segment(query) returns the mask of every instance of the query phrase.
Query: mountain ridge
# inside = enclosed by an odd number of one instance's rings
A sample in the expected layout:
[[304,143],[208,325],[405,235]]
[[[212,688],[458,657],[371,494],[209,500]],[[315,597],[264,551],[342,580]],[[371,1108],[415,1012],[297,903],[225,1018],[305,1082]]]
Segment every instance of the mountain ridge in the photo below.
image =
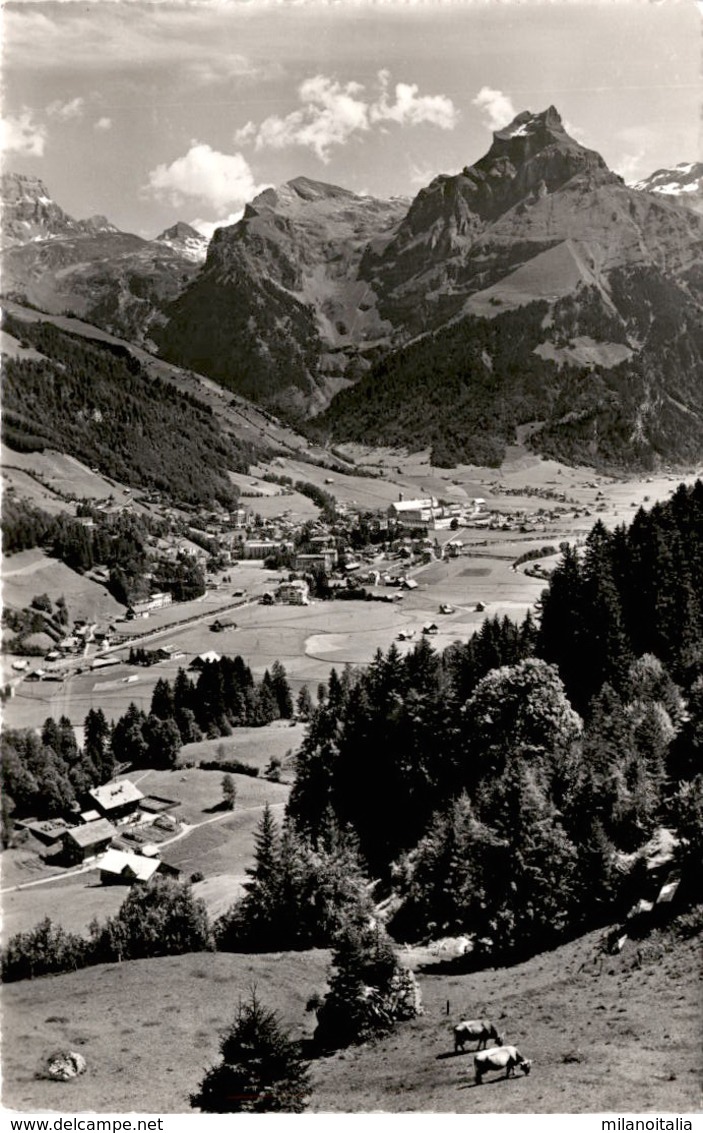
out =
[[[599,155],[570,136],[552,105],[540,113],[524,111],[496,133],[485,156],[454,174],[440,174],[413,197],[382,200],[302,176],[259,193],[236,224],[216,229],[202,261],[204,239],[180,221],[151,242],[114,231],[75,232],[62,210],[45,220],[56,229],[68,223],[69,235],[32,241],[5,253],[6,286],[51,311],[70,305],[78,315],[160,352],[163,358],[209,376],[226,388],[289,415],[331,441],[356,436],[363,420],[377,440],[413,448],[434,444],[444,461],[498,458],[521,425],[530,424],[533,444],[569,460],[654,462],[687,457],[702,443],[703,216],[681,202],[658,170],[658,184],[627,186]],[[495,342],[509,326],[518,336],[510,351]],[[697,177],[696,163],[681,164],[679,182]],[[455,372],[449,374],[441,355],[448,342]],[[418,384],[414,371],[420,357],[429,377]],[[398,399],[403,403],[403,428],[394,420]]]
[[100,214],[79,221],[64,211],[52,198],[40,177],[6,172],[1,177],[3,253],[1,257],[4,295],[24,300],[50,313],[70,312],[140,343],[149,343],[153,326],[163,319],[163,307],[175,299],[205,257],[207,240],[188,226],[192,236],[181,233],[168,238],[171,228],[152,241],[121,230]]

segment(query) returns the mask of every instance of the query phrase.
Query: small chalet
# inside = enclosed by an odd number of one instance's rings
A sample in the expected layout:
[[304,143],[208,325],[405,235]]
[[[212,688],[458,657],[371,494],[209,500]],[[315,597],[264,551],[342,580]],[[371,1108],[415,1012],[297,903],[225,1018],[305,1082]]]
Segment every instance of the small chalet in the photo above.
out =
[[95,821],[68,829],[63,836],[64,851],[67,859],[73,864],[79,864],[102,853],[107,849],[116,833],[115,827],[105,817]]
[[221,655],[212,650],[196,656],[191,663],[189,667],[192,670],[202,670],[206,664],[215,663],[221,661]]
[[169,865],[155,857],[139,855],[115,849],[109,849],[99,863],[101,884],[124,884],[131,885],[135,883],[146,884],[154,875],[159,874],[176,878],[180,877],[180,870],[176,867]]
[[109,783],[90,790],[88,794],[100,814],[114,822],[124,821],[137,811],[143,796],[142,792],[130,781],[125,779],[118,782]]

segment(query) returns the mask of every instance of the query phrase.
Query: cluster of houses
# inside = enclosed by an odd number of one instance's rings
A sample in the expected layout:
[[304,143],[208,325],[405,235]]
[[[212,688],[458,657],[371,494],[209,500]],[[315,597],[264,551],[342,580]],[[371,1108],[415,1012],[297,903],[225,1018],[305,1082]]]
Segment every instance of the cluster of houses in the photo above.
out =
[[432,496],[406,500],[401,492],[399,500],[392,503],[388,509],[388,520],[392,525],[410,528],[426,527],[431,530],[439,530],[451,528],[453,521],[463,526],[489,526],[491,516],[487,510],[485,498],[477,497],[466,503],[450,503],[440,504],[437,498]]
[[131,884],[148,881],[156,874],[179,878],[180,870],[160,857],[158,839],[179,829],[177,821],[171,813],[179,804],[176,800],[144,795],[129,779],[122,779],[94,788],[87,792],[84,809],[65,817],[41,821],[30,819],[19,821],[17,825],[28,830],[67,866],[73,867],[92,863],[99,870],[102,884]]

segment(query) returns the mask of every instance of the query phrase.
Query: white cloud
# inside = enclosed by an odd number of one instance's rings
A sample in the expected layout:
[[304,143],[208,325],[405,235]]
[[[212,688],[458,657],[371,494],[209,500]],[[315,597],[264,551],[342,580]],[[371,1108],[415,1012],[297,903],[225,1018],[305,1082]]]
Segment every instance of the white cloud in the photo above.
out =
[[472,101],[472,105],[476,106],[484,113],[484,124],[493,131],[501,129],[510,123],[517,113],[509,96],[498,90],[484,85]]
[[381,95],[377,102],[371,105],[369,115],[371,121],[393,121],[401,125],[416,125],[425,123],[437,126],[442,129],[453,129],[458,119],[458,112],[449,98],[443,95],[419,96],[417,84],[398,83],[395,87],[395,101],[392,105],[388,100],[388,87],[390,80],[390,73],[384,69],[378,76],[381,87]]
[[46,127],[36,121],[32,111],[25,107],[16,115],[9,115],[0,121],[0,148],[7,153],[16,153],[28,156],[43,156],[46,139]]
[[227,208],[240,208],[267,186],[256,184],[251,170],[246,160],[240,153],[224,154],[194,140],[186,154],[176,159],[169,165],[161,164],[149,173],[146,189],[159,198],[169,200],[175,205],[179,205],[189,198],[195,198],[207,203],[217,211]]
[[330,160],[330,147],[345,144],[353,135],[369,131],[368,105],[357,97],[364,88],[354,81],[343,85],[320,74],[302,82],[297,93],[304,106],[283,118],[275,115],[265,119],[256,129],[251,122],[238,134],[239,139],[255,138],[256,149],[269,148],[278,149],[293,145],[311,148],[324,163]]
[[321,74],[304,80],[298,88],[298,97],[303,106],[282,117],[274,114],[257,125],[250,121],[234,135],[237,144],[254,143],[257,149],[270,148],[280,149],[292,145],[308,147],[325,163],[329,162],[331,147],[344,145],[351,139],[369,132],[372,126],[393,122],[401,126],[429,124],[445,129],[453,128],[458,118],[458,113],[451,100],[443,95],[420,95],[417,84],[398,83],[395,87],[393,103],[389,98],[390,73],[384,70],[378,73],[379,95],[374,101],[364,97],[364,86],[355,81],[343,83]]
[[214,232],[217,228],[230,226],[236,223],[242,218],[244,209],[242,209],[216,221],[209,221],[199,218],[189,221],[190,225],[210,240]]
[[75,119],[79,119],[83,117],[85,106],[85,100],[80,96],[68,101],[55,100],[46,107],[46,112],[49,117],[55,118],[61,121],[69,121]]
[[111,118],[106,116],[102,116],[93,124],[93,129],[97,131],[107,131],[111,129],[113,124]]
[[163,69],[180,67],[179,78],[187,77],[199,83],[257,74],[251,62],[240,54],[222,52],[222,22],[209,21],[196,6],[137,0],[127,8],[127,0],[112,3],[102,0],[88,8],[84,3],[16,4],[3,13],[3,62],[5,66],[28,72],[70,70],[75,74],[81,71],[106,73],[115,67],[141,71],[147,68]]

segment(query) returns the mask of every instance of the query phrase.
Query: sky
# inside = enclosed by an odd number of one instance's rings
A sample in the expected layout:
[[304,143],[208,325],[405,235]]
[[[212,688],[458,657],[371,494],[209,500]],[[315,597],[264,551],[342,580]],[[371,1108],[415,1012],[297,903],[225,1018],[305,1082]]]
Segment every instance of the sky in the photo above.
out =
[[178,219],[194,223],[205,232],[240,215],[245,204],[264,188],[302,175],[376,196],[413,196],[439,173],[453,173],[479,159],[491,145],[491,134],[522,111],[556,106],[574,137],[602,154],[609,166],[630,182],[677,163],[702,159],[703,0],[92,0],[9,0],[3,8],[2,103],[3,169],[40,176],[52,197],[75,218],[102,213],[120,228],[151,238]]

